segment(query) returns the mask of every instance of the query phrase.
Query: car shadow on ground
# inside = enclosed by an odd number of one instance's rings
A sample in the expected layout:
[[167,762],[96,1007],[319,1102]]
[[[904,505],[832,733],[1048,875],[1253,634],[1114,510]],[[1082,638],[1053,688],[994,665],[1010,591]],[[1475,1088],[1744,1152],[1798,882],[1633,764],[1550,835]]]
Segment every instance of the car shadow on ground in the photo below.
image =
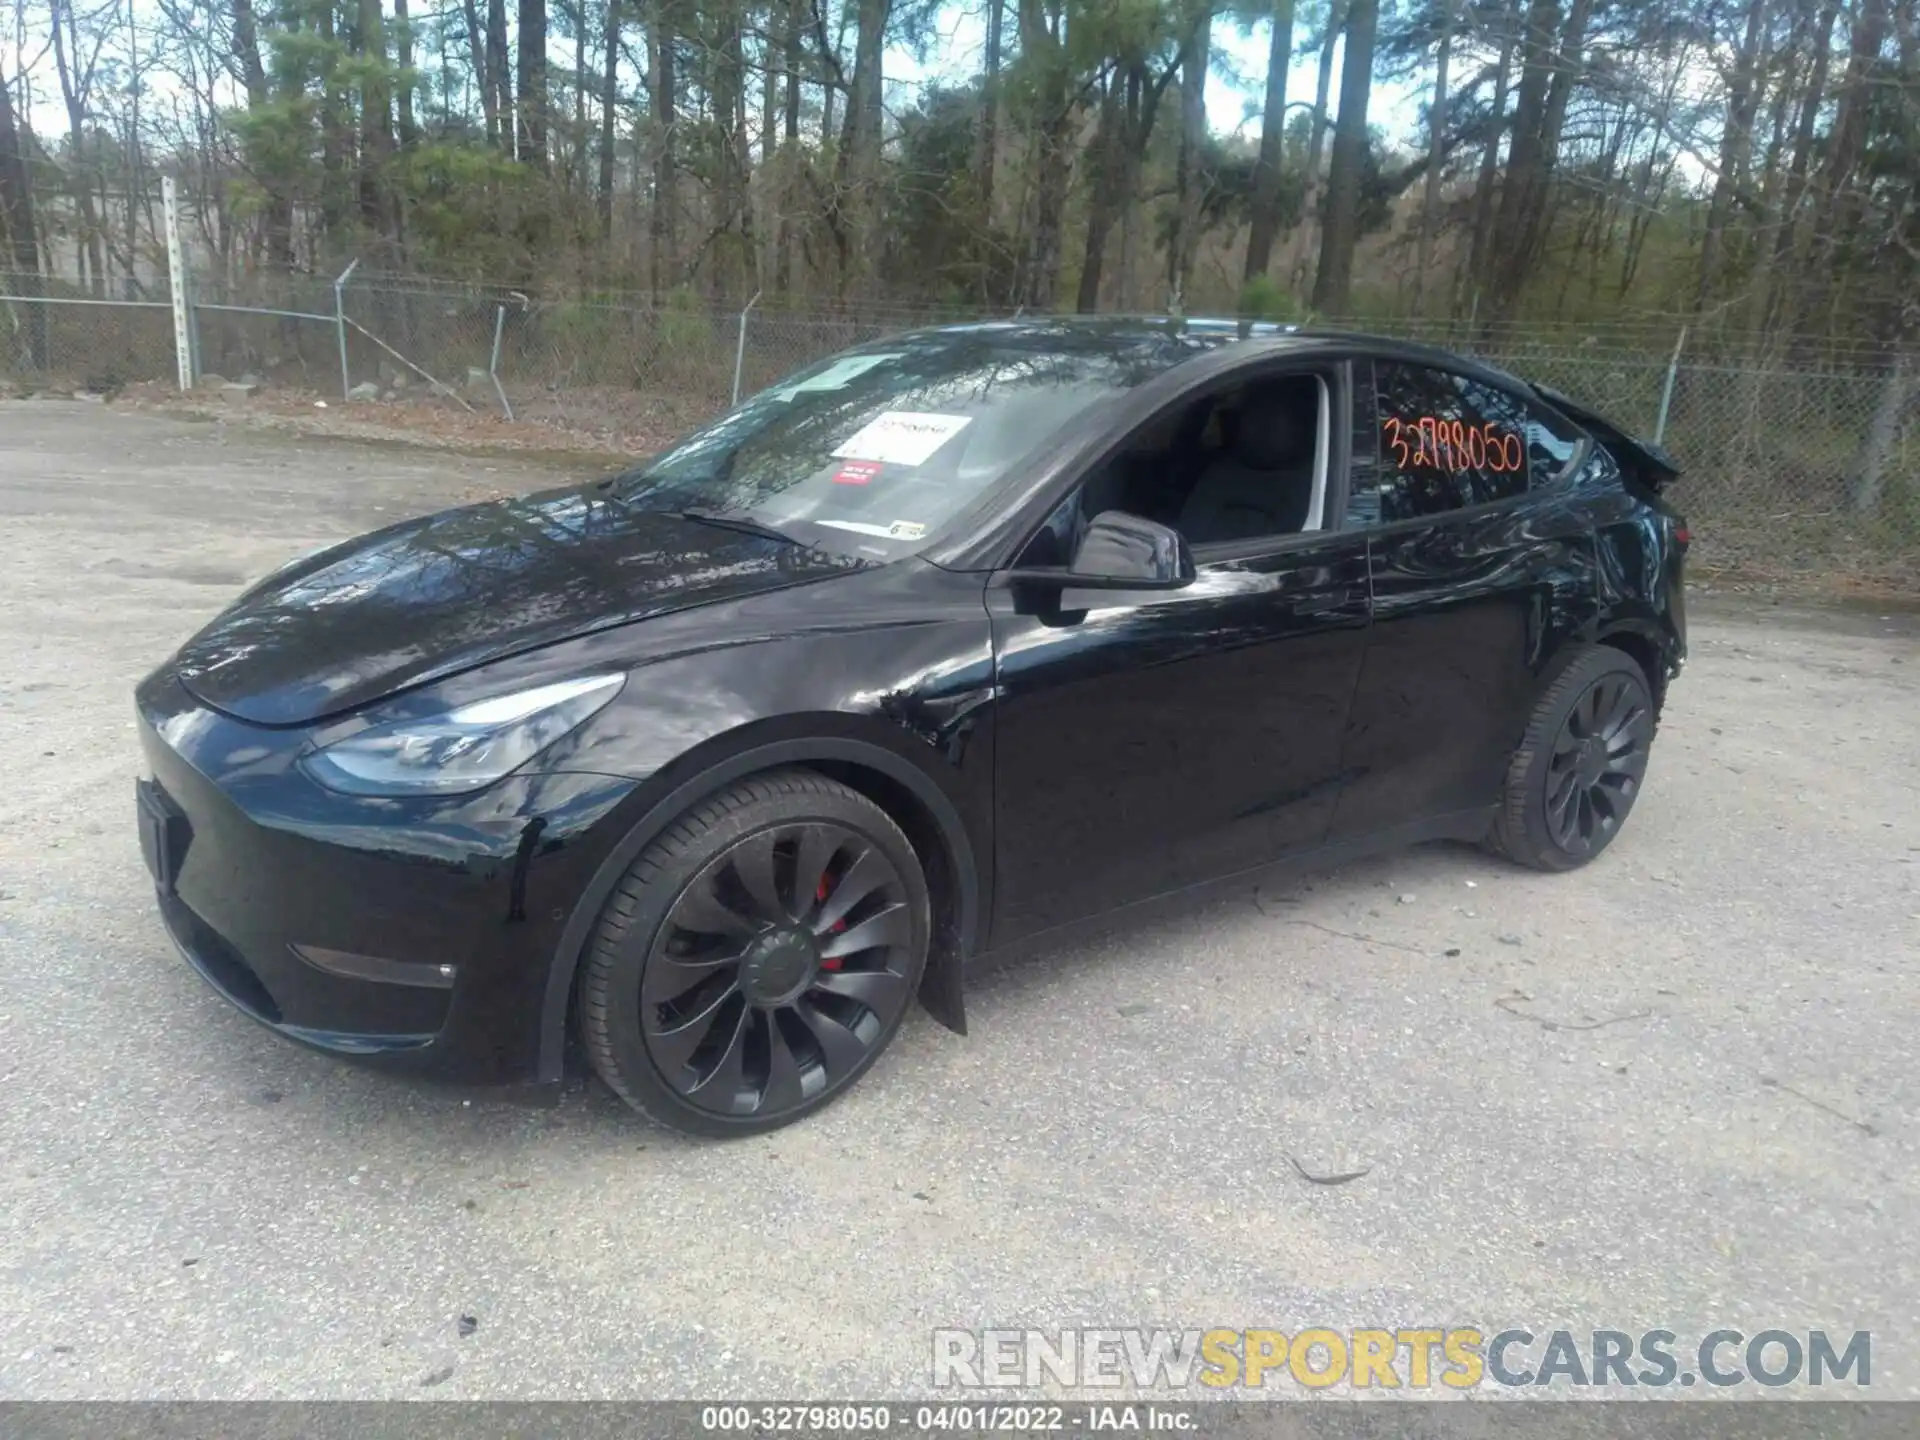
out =
[[[1199,956],[1222,925],[1299,926],[1390,949],[1430,948],[1436,960],[1446,953],[1439,941],[1428,948],[1336,928],[1333,919],[1358,904],[1379,902],[1392,876],[1416,873],[1424,889],[1477,884],[1490,872],[1517,873],[1513,867],[1468,844],[1441,842],[1319,870],[1159,903],[1143,921],[1119,914],[1056,944],[1044,942],[976,962],[966,982],[970,1036],[953,1035],[916,1005],[887,1054],[825,1117],[858,1108],[866,1123],[888,1123],[873,1107],[923,1107],[950,1088],[955,1067],[972,1067],[969,1051],[994,1046],[1008,1034],[1056,1025],[1062,1013],[1104,1006],[1124,1018],[1149,1014],[1155,1005],[1126,1001],[1142,981],[1164,978],[1168,957]],[[176,1007],[184,1072],[203,1077],[242,1109],[271,1112],[273,1126],[311,1128],[316,1145],[350,1145],[375,1160],[401,1161],[427,1143],[436,1151],[502,1160],[526,1158],[561,1139],[571,1153],[606,1151],[664,1160],[721,1149],[766,1147],[785,1132],[727,1142],[682,1136],[635,1113],[594,1076],[570,1038],[567,1075],[554,1105],[527,1104],[502,1095],[397,1076],[306,1049],[267,1031],[216,996],[169,949],[169,974],[155,1003]],[[1276,980],[1285,985],[1286,944],[1275,943]],[[1071,1072],[1064,1066],[1055,1083],[1071,1085]]]

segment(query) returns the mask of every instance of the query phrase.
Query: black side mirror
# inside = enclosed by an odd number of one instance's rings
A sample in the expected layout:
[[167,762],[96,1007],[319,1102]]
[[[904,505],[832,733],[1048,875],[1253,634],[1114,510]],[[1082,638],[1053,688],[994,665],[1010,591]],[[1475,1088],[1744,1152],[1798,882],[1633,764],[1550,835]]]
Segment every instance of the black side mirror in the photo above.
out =
[[1088,524],[1069,566],[1015,570],[1010,577],[1014,581],[1076,589],[1171,590],[1191,584],[1196,575],[1189,544],[1175,529],[1116,509],[1100,513]]
[[1185,538],[1172,528],[1116,509],[1102,512],[1091,521],[1077,549],[1070,568],[1071,583],[1079,587],[1120,588],[1178,588],[1191,582],[1195,575],[1194,561]]

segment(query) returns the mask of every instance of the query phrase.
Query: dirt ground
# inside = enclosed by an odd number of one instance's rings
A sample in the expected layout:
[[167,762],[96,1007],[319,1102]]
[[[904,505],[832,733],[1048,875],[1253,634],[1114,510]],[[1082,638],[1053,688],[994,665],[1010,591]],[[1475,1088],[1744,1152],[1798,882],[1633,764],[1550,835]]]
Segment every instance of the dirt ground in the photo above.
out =
[[1920,668],[1914,615],[1884,608],[1799,610],[1749,595],[1695,597],[1692,646],[1628,832],[1598,864],[1566,877],[1535,876],[1453,845],[1383,857],[1091,940],[979,976],[964,1040],[917,1016],[857,1091],[813,1122],[754,1141],[699,1146],[652,1131],[593,1085],[546,1113],[387,1081],[294,1048],[232,1012],[174,956],[155,914],[133,827],[133,684],[248,581],[303,550],[419,510],[554,481],[549,461],[332,439],[79,401],[0,402],[0,755],[0,1266],[0,1398],[924,1396],[934,1326],[1411,1326],[1873,1332],[1872,1398],[1920,1398]]
[[524,396],[510,421],[487,391],[467,396],[388,391],[384,399],[348,401],[303,388],[265,387],[244,398],[226,391],[215,381],[196,393],[183,395],[172,385],[144,381],[113,397],[119,408],[305,436],[401,443],[474,452],[535,455],[546,461],[617,464],[654,453],[711,414],[712,406],[597,387]]

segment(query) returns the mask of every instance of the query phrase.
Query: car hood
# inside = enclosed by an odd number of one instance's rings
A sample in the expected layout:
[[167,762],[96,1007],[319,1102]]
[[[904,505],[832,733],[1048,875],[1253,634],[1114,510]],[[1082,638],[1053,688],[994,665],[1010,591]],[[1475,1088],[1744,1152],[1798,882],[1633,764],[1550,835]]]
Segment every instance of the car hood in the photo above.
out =
[[657,615],[865,568],[859,561],[671,515],[635,509],[596,484],[451,510],[391,527],[302,558],[258,583],[182,648],[175,660],[176,675],[203,702],[242,719],[269,725],[305,724],[512,654]]

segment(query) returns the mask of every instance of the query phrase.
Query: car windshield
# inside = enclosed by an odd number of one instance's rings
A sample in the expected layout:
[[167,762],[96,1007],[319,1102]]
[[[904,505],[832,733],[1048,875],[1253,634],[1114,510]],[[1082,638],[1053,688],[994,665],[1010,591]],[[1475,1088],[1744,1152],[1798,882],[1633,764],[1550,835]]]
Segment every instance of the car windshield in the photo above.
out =
[[1005,481],[1068,421],[1227,337],[1146,324],[1123,329],[1062,323],[1013,322],[919,332],[851,350],[772,386],[627,477],[617,493],[646,509],[692,512],[711,522],[769,529],[801,543],[862,559],[891,560],[920,549],[965,507]]

